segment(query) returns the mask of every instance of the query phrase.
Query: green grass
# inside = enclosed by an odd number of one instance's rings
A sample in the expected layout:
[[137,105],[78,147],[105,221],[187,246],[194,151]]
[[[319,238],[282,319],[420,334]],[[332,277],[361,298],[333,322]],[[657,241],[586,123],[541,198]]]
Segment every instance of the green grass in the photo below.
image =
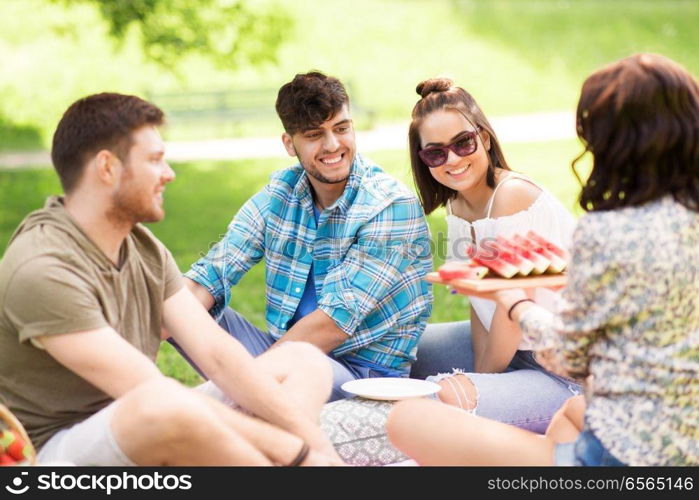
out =
[[[225,233],[228,223],[239,208],[252,194],[264,186],[271,172],[290,164],[287,158],[221,162],[193,162],[173,165],[178,177],[167,187],[165,204],[167,215],[164,220],[150,227],[173,253],[180,269],[185,270]],[[541,143],[503,145],[511,167],[535,178],[553,192],[569,208],[574,208],[578,187],[569,167],[570,160],[580,151],[580,146],[573,140]],[[3,252],[14,229],[27,213],[42,206],[46,196],[61,192],[55,173],[50,168],[13,171],[0,171],[0,248]],[[257,265],[233,289],[231,305],[258,327],[265,328],[264,313],[264,265]],[[449,294],[445,287],[436,286],[434,311],[430,322],[461,320],[468,317],[468,300],[462,296]],[[189,384],[195,384],[200,378],[169,345],[163,345],[157,362],[164,372]],[[407,151],[384,151],[372,154],[371,158],[408,186],[412,187]],[[434,241],[444,241],[446,230],[443,210],[439,210],[427,218]],[[443,262],[443,256],[435,255],[434,262],[436,267]]]
[[15,150],[19,151],[26,150],[36,150],[42,148],[42,135],[41,130],[34,126],[15,123],[11,123],[0,116],[0,151],[5,150]]
[[[312,0],[292,3],[272,0],[292,15],[295,27],[280,49],[277,64],[225,71],[198,57],[187,57],[173,73],[145,61],[134,32],[120,46],[108,39],[106,25],[91,4],[56,2],[48,0],[3,0],[0,4],[0,116],[10,122],[39,129],[45,145],[66,105],[87,93],[109,90],[139,94],[253,88],[277,88],[297,73],[317,68],[352,83],[351,93],[356,102],[376,111],[376,120],[406,122],[417,97],[413,89],[420,80],[437,75],[447,75],[472,92],[489,116],[547,110],[572,109],[584,77],[600,65],[637,51],[657,51],[674,58],[694,72],[699,73],[699,2],[688,0],[358,0],[348,3],[343,0]],[[278,134],[278,123],[273,119],[230,123],[186,121],[173,123],[168,136],[173,139]],[[0,130],[0,149],[15,149],[32,145]],[[272,92],[268,103],[271,111],[274,97]]]

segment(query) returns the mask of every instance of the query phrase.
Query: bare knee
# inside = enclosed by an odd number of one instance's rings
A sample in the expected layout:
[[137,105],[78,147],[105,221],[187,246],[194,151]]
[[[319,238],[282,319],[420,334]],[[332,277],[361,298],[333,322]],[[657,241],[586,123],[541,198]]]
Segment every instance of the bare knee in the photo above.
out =
[[571,442],[577,439],[579,432],[583,429],[584,423],[585,400],[583,396],[575,396],[566,400],[553,416],[546,430],[545,435],[558,443]]
[[326,357],[325,354],[318,348],[309,342],[297,341],[288,341],[279,345],[278,349],[286,353],[286,355],[296,358],[310,359],[312,360]]
[[581,414],[584,413],[585,405],[584,396],[574,396],[565,400],[563,403],[555,413],[554,416],[560,418],[564,417],[569,419],[579,413]]
[[386,430],[389,440],[395,447],[408,456],[418,460],[423,450],[431,446],[433,431],[431,418],[435,413],[435,409],[444,408],[442,404],[435,401],[424,399],[412,399],[398,402],[389,413],[386,424]]
[[574,425],[579,429],[582,429],[583,425],[584,415],[586,408],[586,402],[584,396],[578,395],[579,396],[574,396],[565,401],[562,407],[559,411]]
[[311,372],[312,377],[317,377],[323,380],[332,381],[332,370],[330,362],[325,354],[314,345],[307,342],[301,342],[295,341],[293,342],[286,342],[280,345],[277,349],[281,350],[288,359],[292,361],[293,365],[297,367],[302,368],[307,372]]
[[474,384],[466,375],[460,374],[442,379],[439,384],[442,388],[438,395],[440,400],[444,403],[461,408],[465,410],[472,410],[476,408],[477,404],[477,391]]
[[164,377],[141,385],[123,397],[116,408],[112,425],[116,439],[120,441],[136,434],[147,437],[150,442],[164,444],[182,439],[183,432],[191,433],[202,426],[202,413],[199,401],[191,391],[173,380]]
[[414,399],[416,400],[407,400],[396,403],[387,416],[386,429],[390,441],[398,448],[403,450],[407,441],[409,441],[415,430],[416,418],[422,418],[426,404],[430,401]]
[[575,415],[584,413],[586,404],[585,399],[583,395],[579,395],[571,397],[564,402],[563,408],[566,414]]

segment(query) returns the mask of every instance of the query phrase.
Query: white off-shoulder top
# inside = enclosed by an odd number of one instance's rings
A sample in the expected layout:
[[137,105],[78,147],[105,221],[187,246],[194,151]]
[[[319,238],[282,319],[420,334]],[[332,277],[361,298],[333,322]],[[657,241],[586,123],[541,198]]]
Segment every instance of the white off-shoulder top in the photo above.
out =
[[[447,202],[447,261],[469,259],[468,250],[472,243],[474,234],[476,244],[480,245],[485,238],[494,238],[499,235],[508,237],[516,233],[523,235],[532,230],[564,249],[569,250],[572,236],[576,221],[572,215],[555,196],[532,180],[520,174],[510,173],[496,185],[488,204],[486,217],[470,222],[452,214],[451,205]],[[506,216],[491,218],[492,205],[497,191],[504,183],[513,178],[522,179],[538,187],[542,191],[535,201],[525,210]],[[494,301],[470,297],[473,308],[486,330],[490,329],[496,306]],[[547,309],[553,310],[553,298],[556,292],[546,289],[536,289],[535,294],[536,302]],[[532,346],[524,338],[519,346],[519,350],[531,350]]]

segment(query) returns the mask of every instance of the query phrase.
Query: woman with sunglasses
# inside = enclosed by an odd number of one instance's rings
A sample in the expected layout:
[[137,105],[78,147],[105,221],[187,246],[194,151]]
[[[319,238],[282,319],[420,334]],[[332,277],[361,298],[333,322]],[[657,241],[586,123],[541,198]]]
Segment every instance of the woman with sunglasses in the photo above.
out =
[[583,430],[574,442],[560,443],[492,420],[480,418],[431,401],[400,402],[389,416],[388,431],[393,444],[423,465],[612,465],[659,466],[699,465],[699,251],[699,82],[685,69],[670,59],[654,54],[637,54],[603,67],[585,80],[577,110],[578,134],[593,158],[592,171],[580,194],[580,206],[588,213],[580,219],[573,237],[568,283],[556,301],[554,315],[526,298],[524,290],[504,290],[484,295],[510,311],[513,319],[553,371],[577,377],[594,376],[594,384],[587,388]]
[[[553,195],[530,179],[510,170],[494,131],[480,108],[470,94],[447,79],[437,78],[421,82],[416,89],[421,98],[414,107],[409,132],[409,140],[412,172],[426,215],[441,207],[446,207],[448,232],[447,260],[464,260],[469,258],[475,245],[483,245],[490,239],[533,230],[560,246],[567,247],[575,222],[574,218]],[[427,377],[443,386],[438,396],[444,402],[481,415],[543,433],[556,410],[569,398],[579,393],[579,387],[574,381],[548,373],[534,359],[530,346],[522,337],[518,327],[507,318],[507,312],[492,301],[472,297],[471,302],[470,321],[429,325],[418,346],[417,360],[410,375],[416,378]],[[533,290],[530,294],[543,304],[551,303],[554,294],[549,290]]]

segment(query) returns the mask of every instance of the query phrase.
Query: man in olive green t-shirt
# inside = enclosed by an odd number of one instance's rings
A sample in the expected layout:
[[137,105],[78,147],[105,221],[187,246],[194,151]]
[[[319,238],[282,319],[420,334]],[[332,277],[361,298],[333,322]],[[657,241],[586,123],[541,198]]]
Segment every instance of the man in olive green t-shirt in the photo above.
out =
[[[44,208],[27,215],[13,236],[0,264],[0,398],[19,418],[40,450],[39,461],[67,461],[80,465],[123,465],[336,464],[341,462],[316,423],[318,415],[330,392],[331,370],[322,352],[306,343],[285,344],[255,359],[235,340],[219,327],[184,286],[171,253],[141,223],[163,219],[163,190],[176,176],[164,159],[164,145],[156,127],[164,121],[162,111],[138,97],[104,93],[80,99],[65,112],[53,138],[52,158],[66,196],[49,198]],[[211,381],[191,390],[162,375],[154,365],[163,327],[182,345]],[[240,406],[260,419],[237,410]]]

